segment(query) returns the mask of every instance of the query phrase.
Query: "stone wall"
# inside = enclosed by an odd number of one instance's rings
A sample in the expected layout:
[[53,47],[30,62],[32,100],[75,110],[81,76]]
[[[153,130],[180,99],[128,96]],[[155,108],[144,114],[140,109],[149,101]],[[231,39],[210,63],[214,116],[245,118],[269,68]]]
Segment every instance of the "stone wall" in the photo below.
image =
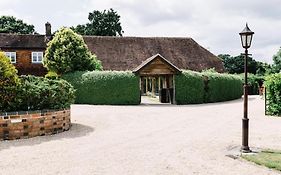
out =
[[0,140],[11,140],[24,138],[28,138],[38,136],[49,135],[54,134],[65,131],[70,129],[71,123],[70,116],[70,112],[69,108],[64,110],[50,110],[36,111],[18,112],[6,113],[0,114]]

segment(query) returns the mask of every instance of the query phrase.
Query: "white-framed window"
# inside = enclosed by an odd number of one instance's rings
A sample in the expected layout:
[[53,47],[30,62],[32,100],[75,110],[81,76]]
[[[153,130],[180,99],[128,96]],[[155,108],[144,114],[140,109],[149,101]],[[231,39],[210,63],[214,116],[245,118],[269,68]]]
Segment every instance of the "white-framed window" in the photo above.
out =
[[9,58],[11,62],[12,63],[16,63],[16,52],[5,52],[5,54],[8,58],[9,56]]
[[32,63],[42,63],[43,61],[43,52],[32,52]]

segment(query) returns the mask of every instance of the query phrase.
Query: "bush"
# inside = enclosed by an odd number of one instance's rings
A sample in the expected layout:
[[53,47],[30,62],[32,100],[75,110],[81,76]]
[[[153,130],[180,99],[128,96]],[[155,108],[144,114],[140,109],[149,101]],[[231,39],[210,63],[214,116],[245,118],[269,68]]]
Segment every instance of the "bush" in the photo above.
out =
[[205,90],[205,102],[218,102],[236,99],[241,97],[243,93],[243,86],[242,79],[238,76],[228,74],[210,73],[204,73],[206,83],[204,84],[206,85]]
[[93,71],[91,72],[80,72],[70,73],[63,76],[63,78],[72,84],[76,90],[76,98],[75,102],[81,104],[93,104],[112,105],[139,104],[140,102],[139,77],[130,72],[112,71]]
[[276,115],[281,115],[281,73],[277,73],[279,74],[274,74],[267,76],[266,76],[265,80],[266,94],[268,102],[268,106],[267,111],[269,114]]
[[12,106],[14,102],[15,104],[15,98],[16,94],[15,91],[16,89],[19,84],[19,79],[17,74],[17,70],[15,68],[10,62],[9,58],[7,58],[3,52],[0,52],[0,111],[9,110],[11,105]]
[[175,78],[175,88],[176,90],[175,95],[175,99],[177,104],[190,104],[203,103],[204,101],[204,82],[202,74],[196,72],[190,71],[183,71],[182,74],[176,75]]
[[49,71],[45,76],[45,78],[52,79],[58,79],[59,77],[57,73],[55,72]]
[[66,28],[62,28],[57,32],[52,40],[48,43],[45,55],[44,66],[50,71],[56,72],[59,75],[70,72],[78,71],[91,70],[102,70],[101,61],[97,60],[96,56],[91,54],[89,50],[82,37],[74,32],[70,29]]
[[69,83],[64,80],[50,80],[45,78],[32,76],[20,76],[21,82],[20,86],[18,86],[16,99],[17,103],[10,107],[10,110],[15,111],[40,110],[45,109],[60,109],[69,108],[74,101],[74,89]]
[[[248,90],[248,94],[251,95],[259,95],[259,89],[263,83],[264,81],[264,77],[262,76],[260,76],[252,74],[248,74],[248,86],[249,86]],[[242,80],[244,84],[244,74],[239,74],[239,75],[242,79]]]

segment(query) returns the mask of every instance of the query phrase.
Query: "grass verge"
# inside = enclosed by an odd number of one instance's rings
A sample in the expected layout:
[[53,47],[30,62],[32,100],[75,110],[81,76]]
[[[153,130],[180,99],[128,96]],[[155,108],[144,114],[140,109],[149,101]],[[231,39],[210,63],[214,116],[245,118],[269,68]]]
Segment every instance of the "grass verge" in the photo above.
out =
[[281,171],[281,151],[273,150],[264,150],[256,154],[246,155],[242,155],[242,159],[243,158],[247,160],[255,163],[259,165],[265,166],[272,169],[277,169],[275,170]]

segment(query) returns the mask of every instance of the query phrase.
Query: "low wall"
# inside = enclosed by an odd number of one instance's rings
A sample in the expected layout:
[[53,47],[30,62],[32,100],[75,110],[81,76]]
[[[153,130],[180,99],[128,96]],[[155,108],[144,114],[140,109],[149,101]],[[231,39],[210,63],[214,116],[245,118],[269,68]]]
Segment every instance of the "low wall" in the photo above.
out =
[[18,112],[6,113],[0,114],[0,140],[11,140],[24,138],[28,138],[38,136],[49,135],[54,134],[68,130],[71,126],[70,113],[70,109],[66,109],[64,110],[60,110],[54,111],[56,110],[30,111]]

